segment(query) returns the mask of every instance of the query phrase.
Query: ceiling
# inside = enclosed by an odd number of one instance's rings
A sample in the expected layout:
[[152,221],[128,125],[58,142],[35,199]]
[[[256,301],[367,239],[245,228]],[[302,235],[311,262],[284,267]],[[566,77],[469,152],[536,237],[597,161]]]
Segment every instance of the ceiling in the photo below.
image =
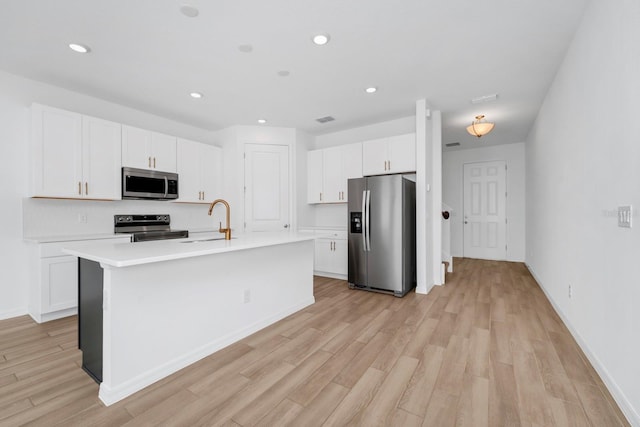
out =
[[[268,119],[266,126],[294,127],[316,135],[414,115],[416,100],[425,98],[430,107],[443,113],[443,143],[460,142],[462,148],[524,141],[580,21],[587,0],[488,0],[481,2],[466,0],[326,0],[313,2],[305,0],[21,0],[3,2],[0,8],[0,69],[118,103],[212,131],[234,125],[257,125],[258,118]],[[477,113],[496,123],[494,131],[478,140],[464,131]],[[329,33],[331,42],[324,46],[315,46],[310,39],[316,33]],[[73,42],[90,46],[89,54],[77,54],[67,47]],[[473,105],[470,99],[498,93],[497,101]],[[189,18],[180,11],[186,3],[199,11],[198,17]],[[336,120],[321,125],[315,119],[331,115]],[[197,101],[188,95],[195,90],[205,95]],[[379,88],[375,94],[364,93],[369,85]],[[251,45],[251,52],[244,52],[238,47]],[[279,76],[280,71],[289,71],[289,76]]]

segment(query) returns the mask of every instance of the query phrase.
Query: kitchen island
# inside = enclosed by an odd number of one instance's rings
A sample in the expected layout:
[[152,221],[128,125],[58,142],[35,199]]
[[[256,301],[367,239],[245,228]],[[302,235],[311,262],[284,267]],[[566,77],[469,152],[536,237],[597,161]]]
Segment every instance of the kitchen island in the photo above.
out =
[[218,239],[219,233],[197,238],[133,243],[93,244],[77,244],[66,247],[64,251],[79,258],[79,325],[80,347],[83,352],[83,368],[100,383],[99,397],[106,405],[110,405],[163,378],[313,303],[313,236],[293,233],[250,233],[227,241]]

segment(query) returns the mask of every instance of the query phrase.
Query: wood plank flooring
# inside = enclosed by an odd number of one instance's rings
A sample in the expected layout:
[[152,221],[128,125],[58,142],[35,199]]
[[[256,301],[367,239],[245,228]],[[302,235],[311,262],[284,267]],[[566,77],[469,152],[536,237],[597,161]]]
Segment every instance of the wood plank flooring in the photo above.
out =
[[446,286],[434,288],[428,296],[410,293],[402,298],[348,289],[344,281],[315,277],[315,304],[107,408],[98,399],[98,386],[79,368],[81,355],[77,347],[77,319],[73,317],[38,325],[27,316],[0,321],[0,426],[136,426],[155,425],[178,426],[325,426],[359,425],[368,426],[629,426],[599,378],[523,264],[465,259],[456,259],[456,271],[448,276]]

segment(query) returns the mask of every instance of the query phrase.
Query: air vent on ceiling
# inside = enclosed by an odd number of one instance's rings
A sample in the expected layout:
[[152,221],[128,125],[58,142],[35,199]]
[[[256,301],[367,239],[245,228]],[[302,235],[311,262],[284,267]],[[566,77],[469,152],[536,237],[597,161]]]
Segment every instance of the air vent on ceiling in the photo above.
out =
[[316,119],[317,122],[321,123],[325,123],[336,120],[335,119],[335,118],[331,116],[327,116],[323,117]]
[[456,142],[452,143],[448,143],[444,145],[447,147],[453,147],[460,146],[460,143],[459,142]]

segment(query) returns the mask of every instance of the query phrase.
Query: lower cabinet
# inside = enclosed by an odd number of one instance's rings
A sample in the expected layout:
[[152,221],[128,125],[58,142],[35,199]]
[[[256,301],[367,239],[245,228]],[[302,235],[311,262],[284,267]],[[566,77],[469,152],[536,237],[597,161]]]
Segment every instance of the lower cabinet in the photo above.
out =
[[[31,273],[29,295],[29,313],[36,322],[41,323],[76,314],[78,305],[78,265],[77,258],[63,252],[61,248],[75,242],[51,242],[31,245],[30,256]],[[112,239],[101,239],[107,242],[121,241],[125,242],[129,241],[129,237],[119,237]]]
[[305,229],[298,232],[315,234],[314,270],[314,274],[320,276],[342,279],[347,279],[348,269],[347,235],[345,230],[309,229]]

